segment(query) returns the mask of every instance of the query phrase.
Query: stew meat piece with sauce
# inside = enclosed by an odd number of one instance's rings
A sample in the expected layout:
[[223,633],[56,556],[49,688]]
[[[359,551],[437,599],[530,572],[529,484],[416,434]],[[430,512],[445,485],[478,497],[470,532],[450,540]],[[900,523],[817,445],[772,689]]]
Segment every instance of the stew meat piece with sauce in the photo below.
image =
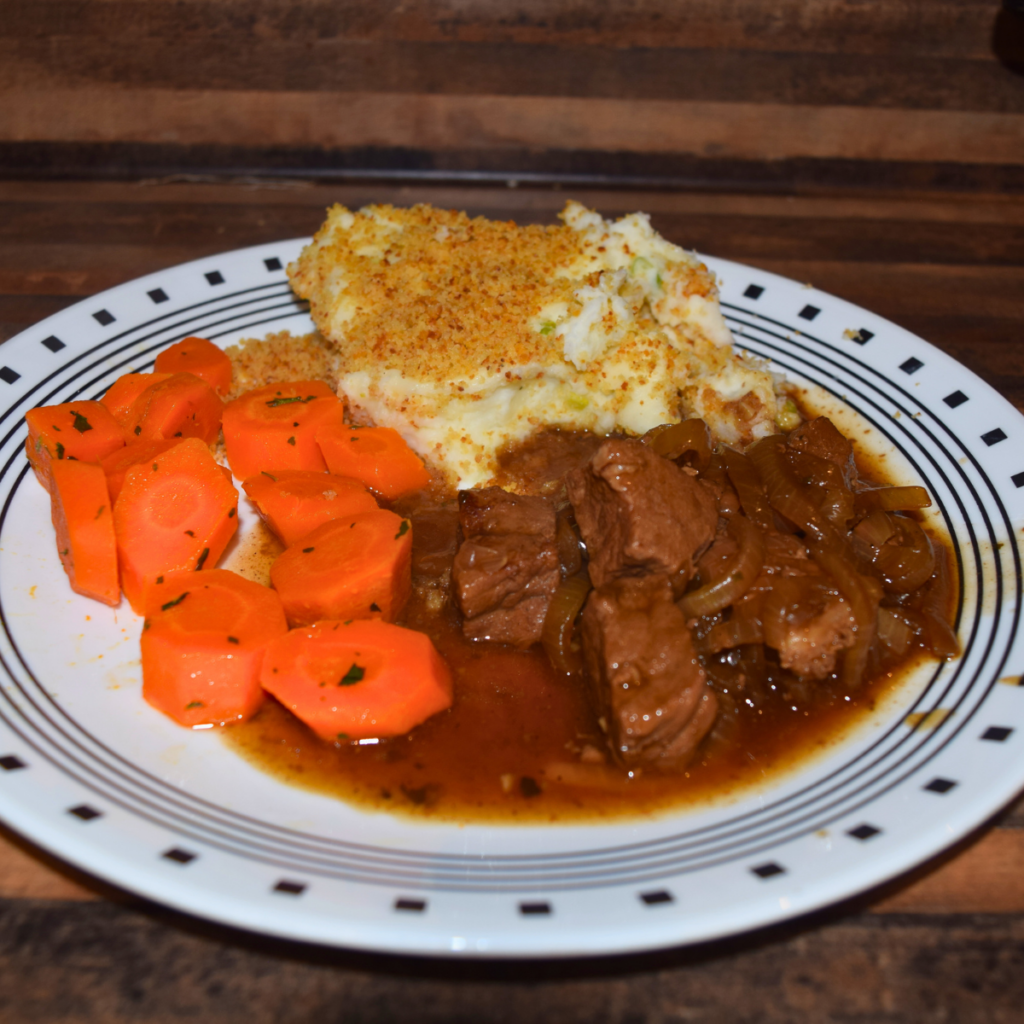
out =
[[592,591],[582,614],[581,633],[591,700],[610,741],[613,757],[626,768],[654,766],[667,770],[683,767],[714,722],[718,703],[707,685],[685,618],[675,602],[669,577],[661,573],[615,578]]
[[675,591],[680,594],[693,573],[695,558],[712,542],[719,514],[712,491],[701,482],[637,440],[618,438],[604,441],[586,466],[571,471],[566,478],[566,486],[589,557],[590,581],[597,587],[616,577],[658,572],[672,578]]
[[556,517],[554,503],[545,496],[515,495],[493,487],[459,492],[459,519],[464,539],[452,565],[452,578],[459,607],[464,617],[463,630],[469,638],[501,641],[524,649],[539,641],[550,600],[561,581],[556,541]]

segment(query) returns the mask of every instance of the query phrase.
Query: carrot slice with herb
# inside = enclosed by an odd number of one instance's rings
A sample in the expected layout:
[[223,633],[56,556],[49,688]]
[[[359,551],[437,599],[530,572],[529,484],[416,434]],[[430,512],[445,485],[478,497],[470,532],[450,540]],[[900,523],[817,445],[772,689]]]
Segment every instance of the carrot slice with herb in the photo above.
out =
[[327,422],[343,422],[344,404],[327,385],[320,381],[294,381],[269,385],[251,390],[227,405],[224,411],[223,426],[227,456],[235,477],[243,480],[261,472],[288,469],[325,472],[327,467],[315,439],[316,431]]
[[209,384],[190,373],[177,373],[153,384],[142,392],[126,413],[125,428],[128,437],[149,440],[196,437],[210,445],[218,439],[224,404]]
[[160,353],[155,359],[154,368],[157,372],[177,373],[186,372],[201,378],[222,396],[230,390],[232,379],[232,364],[227,355],[209,340],[198,337],[187,337]]
[[97,462],[110,453],[125,447],[125,435],[121,427],[111,414],[100,402],[83,401],[35,408],[26,413],[25,417],[29,432],[26,441],[26,453],[40,483],[50,491],[50,467],[53,462],[72,458],[84,462]]
[[339,742],[401,735],[452,704],[453,688],[450,670],[425,634],[377,620],[350,621],[324,621],[296,630],[270,642],[266,650],[261,671],[261,685],[325,740]]
[[272,472],[265,471],[244,481],[243,488],[269,527],[288,547],[326,522],[377,509],[377,502],[362,483],[354,480],[325,473],[296,470],[280,470]]
[[287,625],[277,593],[227,570],[170,572],[147,594],[146,617],[141,639],[143,682],[143,696],[150,704],[184,726],[221,725],[244,721],[258,709],[265,697],[258,681],[265,649],[270,640],[287,634]]
[[325,425],[317,433],[317,440],[327,465],[333,474],[351,477],[360,481],[376,493],[387,499],[393,499],[428,486],[431,478],[421,459],[412,450],[396,430],[384,427],[355,427],[339,422]]
[[72,460],[52,462],[51,516],[56,533],[59,556],[74,591],[112,606],[119,605],[121,594],[118,578],[118,561],[111,506],[104,473],[99,464]]
[[129,373],[123,375],[113,382],[100,401],[123,426],[127,424],[129,411],[135,402],[147,388],[170,377],[169,373]]
[[134,441],[99,460],[106,476],[108,489],[112,503],[116,502],[129,469],[137,464],[150,461],[181,443],[180,439],[174,438],[168,440]]
[[215,461],[208,447],[198,438],[185,439],[156,459],[129,468],[113,510],[123,591],[136,612],[143,611],[146,590],[156,582],[156,578],[173,570],[213,568],[237,529],[237,493]]
[[391,622],[399,615],[411,592],[411,565],[412,531],[408,521],[387,510],[376,510],[329,522],[317,528],[284,551],[270,568],[271,582],[281,595],[289,622],[293,625],[309,624],[321,619],[348,619],[380,617]]

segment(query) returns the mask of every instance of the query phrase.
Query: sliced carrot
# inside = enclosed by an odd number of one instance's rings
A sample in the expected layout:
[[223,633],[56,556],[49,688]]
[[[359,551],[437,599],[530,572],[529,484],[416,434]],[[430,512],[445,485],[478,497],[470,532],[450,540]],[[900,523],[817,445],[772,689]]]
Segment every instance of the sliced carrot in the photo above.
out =
[[143,682],[143,696],[150,704],[184,726],[223,725],[247,720],[265,700],[258,680],[266,646],[272,639],[286,635],[287,627],[279,596],[273,591],[227,570],[170,572],[147,594],[146,617],[141,639]]
[[214,443],[218,438],[224,404],[209,384],[190,373],[176,373],[152,385],[143,391],[127,411],[124,425],[128,437],[149,440],[196,437],[208,444]]
[[324,425],[317,433],[316,438],[328,467],[332,473],[357,479],[386,499],[393,499],[428,486],[431,478],[421,459],[412,450],[397,431],[387,427],[358,428],[339,422]]
[[73,459],[85,462],[97,462],[108,454],[125,446],[124,432],[113,416],[100,402],[83,401],[35,408],[26,413],[25,417],[29,432],[26,441],[26,453],[39,481],[50,491],[50,466],[55,461]]
[[134,403],[147,388],[171,376],[167,373],[129,373],[121,376],[109,387],[100,401],[123,426],[127,423],[129,410]]
[[118,561],[111,506],[104,473],[99,464],[72,460],[62,460],[51,463],[51,516],[56,533],[59,556],[74,591],[113,606],[120,604],[121,593],[118,579]]
[[153,459],[179,444],[181,439],[173,438],[168,440],[134,441],[99,460],[106,476],[109,494],[112,503],[116,502],[122,488],[126,474],[131,467]]
[[155,584],[158,577],[174,570],[213,568],[237,528],[237,493],[213,458],[207,445],[197,438],[186,439],[153,460],[129,468],[113,510],[123,592],[137,613],[144,609],[146,590]]
[[271,582],[280,593],[290,625],[304,625],[323,619],[352,619],[378,616],[391,622],[400,614],[411,592],[411,561],[412,535],[410,522],[387,510],[376,510],[329,522],[317,528],[284,551],[270,567]]
[[232,379],[232,364],[227,355],[218,347],[206,339],[198,337],[187,337],[160,353],[154,363],[154,369],[158,372],[176,373],[185,372],[193,374],[203,380],[222,396],[230,390]]
[[316,431],[327,422],[342,422],[344,406],[327,384],[320,381],[294,381],[264,386],[250,391],[227,405],[224,411],[223,428],[228,461],[236,478],[245,479],[261,472],[288,469],[324,472],[328,469],[315,439]]
[[270,642],[266,650],[260,677],[262,686],[326,741],[344,741],[401,735],[452,704],[453,688],[449,669],[425,634],[374,619],[350,622],[324,621],[296,630]]
[[288,547],[326,522],[377,509],[377,502],[362,483],[354,480],[325,473],[296,470],[280,470],[272,472],[265,471],[244,481],[243,488],[269,527]]

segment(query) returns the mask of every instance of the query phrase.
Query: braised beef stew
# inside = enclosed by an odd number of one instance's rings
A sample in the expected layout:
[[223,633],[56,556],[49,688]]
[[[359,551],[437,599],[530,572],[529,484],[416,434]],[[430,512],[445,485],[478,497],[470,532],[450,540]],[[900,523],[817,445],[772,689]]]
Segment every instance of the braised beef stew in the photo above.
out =
[[703,423],[687,421],[633,440],[549,430],[504,456],[498,487],[462,493],[457,499],[423,493],[394,506],[413,522],[413,598],[401,621],[430,635],[456,677],[455,705],[403,737],[369,745],[323,744],[274,702],[227,738],[237,749],[290,780],[367,806],[409,814],[464,820],[575,820],[645,814],[743,787],[830,744],[922,656],[954,657],[957,645],[949,623],[953,579],[946,549],[923,529],[913,511],[928,504],[923,489],[878,486],[860,473],[849,441],[827,420],[818,418],[786,436],[768,437],[742,452],[712,446]]

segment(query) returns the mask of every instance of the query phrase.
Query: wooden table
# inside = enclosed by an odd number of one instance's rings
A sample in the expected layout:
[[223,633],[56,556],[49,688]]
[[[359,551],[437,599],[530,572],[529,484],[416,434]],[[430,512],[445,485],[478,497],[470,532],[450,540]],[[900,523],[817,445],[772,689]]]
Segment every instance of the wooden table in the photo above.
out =
[[[78,873],[8,831],[0,831],[0,1021],[124,1022],[217,1021],[529,1021],[630,1022],[721,1021],[1018,1021],[1024,1017],[1024,802],[1018,802],[953,850],[878,891],[785,925],[694,948],[592,960],[509,963],[439,961],[320,948],[253,936],[165,910]],[[802,192],[573,190],[572,196],[609,214],[644,208],[665,235],[684,245],[806,281],[890,318],[949,352],[1024,410],[1024,194],[861,189],[851,186]],[[121,182],[0,181],[0,340],[81,298],[141,274],[221,250],[312,233],[329,202],[424,201],[522,221],[551,220],[568,194],[552,188],[309,183],[298,179],[204,182],[169,180]]]

